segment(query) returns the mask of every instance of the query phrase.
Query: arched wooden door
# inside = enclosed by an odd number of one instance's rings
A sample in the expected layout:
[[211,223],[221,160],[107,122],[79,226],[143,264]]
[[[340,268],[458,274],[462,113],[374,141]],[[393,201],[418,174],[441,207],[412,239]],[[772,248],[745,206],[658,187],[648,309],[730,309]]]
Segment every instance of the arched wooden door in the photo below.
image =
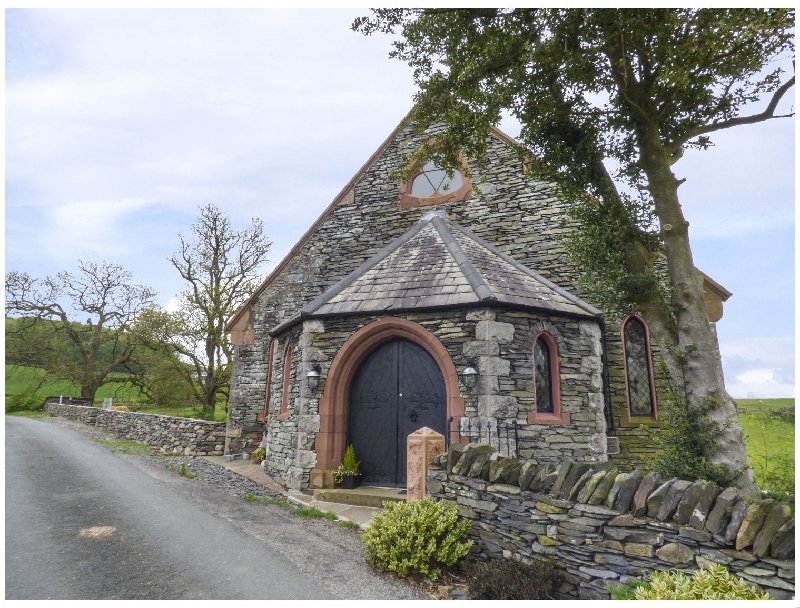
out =
[[359,367],[351,385],[349,407],[348,442],[353,444],[357,457],[361,462],[362,484],[404,486],[406,482],[406,439],[409,434],[425,426],[445,435],[446,425],[446,392],[444,379],[434,358],[420,346],[405,340],[394,340],[377,347]]

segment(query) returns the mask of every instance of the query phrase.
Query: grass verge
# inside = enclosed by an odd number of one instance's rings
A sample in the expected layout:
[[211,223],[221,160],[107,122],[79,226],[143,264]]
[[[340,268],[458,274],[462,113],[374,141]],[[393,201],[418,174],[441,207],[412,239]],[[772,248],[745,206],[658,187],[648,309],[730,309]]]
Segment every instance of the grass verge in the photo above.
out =
[[98,437],[91,437],[92,441],[100,444],[114,452],[129,454],[138,454],[149,455],[153,454],[152,448],[145,443],[129,440]]
[[55,417],[55,414],[50,413],[39,410],[35,411],[25,410],[24,411],[6,412],[6,415],[11,416],[25,417],[32,419],[42,419],[46,418]]

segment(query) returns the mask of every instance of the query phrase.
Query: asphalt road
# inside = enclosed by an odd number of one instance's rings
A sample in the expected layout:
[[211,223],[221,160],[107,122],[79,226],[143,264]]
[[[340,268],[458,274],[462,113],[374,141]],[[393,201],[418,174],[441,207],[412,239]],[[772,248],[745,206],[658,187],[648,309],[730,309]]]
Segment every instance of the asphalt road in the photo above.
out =
[[280,507],[247,502],[225,490],[179,476],[145,458],[114,453],[84,436],[52,423],[6,416],[6,599],[425,599],[417,588],[378,575],[365,562],[357,534],[327,521],[314,521],[289,515]]

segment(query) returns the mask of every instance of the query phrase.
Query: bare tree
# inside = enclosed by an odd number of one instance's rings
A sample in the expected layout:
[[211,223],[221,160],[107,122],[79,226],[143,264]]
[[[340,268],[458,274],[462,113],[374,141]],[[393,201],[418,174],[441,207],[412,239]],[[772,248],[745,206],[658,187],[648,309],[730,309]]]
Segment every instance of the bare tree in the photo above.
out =
[[[78,273],[63,272],[38,280],[23,272],[12,271],[6,277],[6,312],[21,317],[15,328],[21,343],[35,341],[37,346],[28,349],[37,353],[36,364],[43,366],[50,377],[71,381],[81,387],[81,397],[94,399],[97,389],[107,383],[132,380],[143,371],[134,364],[139,343],[128,333],[137,316],[154,305],[155,291],[148,287],[132,284],[133,274],[116,264],[78,261]],[[59,352],[69,346],[73,353]],[[48,335],[59,339],[49,340]]]
[[180,237],[180,246],[170,260],[186,283],[186,289],[181,293],[179,308],[175,313],[163,313],[152,316],[153,326],[161,328],[157,340],[170,344],[184,360],[190,362],[193,372],[190,380],[202,405],[205,418],[213,417],[218,393],[228,398],[231,376],[232,348],[224,329],[226,321],[256,288],[259,281],[258,269],[267,261],[267,255],[272,244],[264,234],[262,220],[253,218],[249,227],[243,230],[233,230],[229,219],[215,205],[201,207],[199,219],[191,226],[191,238]]

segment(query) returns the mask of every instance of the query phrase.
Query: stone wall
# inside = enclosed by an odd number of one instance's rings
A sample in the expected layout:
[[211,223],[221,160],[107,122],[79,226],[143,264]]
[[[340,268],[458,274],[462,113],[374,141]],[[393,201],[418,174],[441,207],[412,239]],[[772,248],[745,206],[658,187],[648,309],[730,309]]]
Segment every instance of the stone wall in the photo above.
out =
[[610,599],[609,587],[637,578],[645,578],[654,570],[678,570],[689,574],[711,562],[723,564],[733,573],[769,592],[774,599],[790,599],[794,594],[794,522],[789,506],[768,500],[747,503],[734,488],[721,489],[706,481],[661,480],[655,473],[644,474],[639,469],[623,474],[611,463],[594,465],[568,462],[542,466],[499,456],[488,446],[476,444],[465,446],[451,444],[451,449],[428,474],[428,494],[436,499],[455,501],[462,516],[473,520],[474,557],[551,558],[563,573],[565,582],[559,591],[563,598]]
[[222,455],[224,447],[226,424],[186,418],[109,410],[91,407],[51,404],[45,404],[44,409],[59,416],[78,421],[110,432],[119,438],[142,442],[164,453],[179,452],[186,455],[200,456],[209,455]]
[[[481,421],[483,427],[513,420],[517,422],[520,455],[529,457],[535,453],[540,462],[559,462],[566,459],[593,462],[606,460],[605,423],[603,412],[601,345],[598,325],[593,321],[529,313],[478,308],[401,314],[395,316],[421,325],[442,343],[457,369],[464,369],[470,361],[480,372],[479,384],[471,391],[460,385],[460,396],[465,400],[465,417],[473,421],[473,430]],[[323,320],[307,320],[278,337],[270,389],[270,401],[264,442],[267,453],[264,469],[286,487],[299,489],[308,487],[309,475],[316,462],[314,440],[320,427],[319,397],[325,394],[327,377],[333,360],[346,341],[358,330],[381,317],[367,315]],[[561,411],[572,416],[570,425],[528,424],[527,415],[534,408],[532,360],[533,340],[543,330],[548,331],[558,344],[561,373]],[[279,419],[283,378],[283,354],[288,344],[292,344],[292,367],[288,419]],[[308,395],[305,378],[314,363],[320,365],[320,382],[316,395]],[[467,434],[466,420],[462,420],[461,429]]]
[[99,409],[95,407],[87,406],[81,406],[46,402],[43,407],[44,411],[49,412],[58,416],[77,421],[94,426],[96,422],[97,413]]

